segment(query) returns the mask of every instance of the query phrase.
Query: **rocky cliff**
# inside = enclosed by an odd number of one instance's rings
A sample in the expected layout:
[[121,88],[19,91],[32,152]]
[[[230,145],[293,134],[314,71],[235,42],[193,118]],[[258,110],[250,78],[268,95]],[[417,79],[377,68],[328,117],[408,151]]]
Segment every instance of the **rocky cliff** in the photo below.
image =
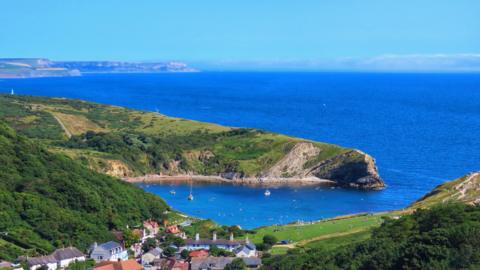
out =
[[282,159],[262,174],[262,178],[278,178],[307,179],[316,178],[330,180],[340,186],[364,189],[380,189],[385,187],[384,181],[380,177],[374,159],[365,153],[357,150],[350,150],[325,160],[319,158],[322,154],[322,150],[313,143],[309,142],[301,142],[296,144],[288,154]]

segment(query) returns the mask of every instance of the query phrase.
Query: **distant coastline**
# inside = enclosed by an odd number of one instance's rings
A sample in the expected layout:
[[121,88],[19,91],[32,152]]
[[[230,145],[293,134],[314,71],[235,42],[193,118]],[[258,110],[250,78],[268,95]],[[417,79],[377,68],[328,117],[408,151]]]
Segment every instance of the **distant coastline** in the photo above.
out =
[[192,72],[198,72],[198,70],[190,67],[186,64],[182,62],[173,61],[157,62],[135,62],[113,61],[54,61],[43,58],[0,58],[0,78],[5,79],[37,78],[50,77],[67,77],[82,76],[82,74],[108,74],[112,73],[116,74],[129,73],[159,73]]

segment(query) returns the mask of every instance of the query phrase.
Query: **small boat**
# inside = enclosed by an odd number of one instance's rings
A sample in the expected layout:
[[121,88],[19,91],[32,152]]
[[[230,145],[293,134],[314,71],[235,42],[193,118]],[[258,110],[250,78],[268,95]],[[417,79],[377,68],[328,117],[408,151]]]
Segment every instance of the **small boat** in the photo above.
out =
[[192,182],[190,182],[190,192],[187,198],[190,202],[191,201],[194,199],[192,192]]
[[170,193],[172,195],[176,195],[176,191],[175,190],[171,190]]
[[11,93],[9,94],[14,95],[14,91],[12,87],[11,92]]
[[266,196],[270,196],[271,194],[271,192],[267,189],[264,194]]

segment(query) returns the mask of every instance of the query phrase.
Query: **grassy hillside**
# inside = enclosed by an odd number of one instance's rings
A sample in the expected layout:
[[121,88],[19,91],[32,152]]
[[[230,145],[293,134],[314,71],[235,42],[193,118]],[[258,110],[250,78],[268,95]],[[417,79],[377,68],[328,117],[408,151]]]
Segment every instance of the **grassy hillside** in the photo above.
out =
[[273,254],[284,254],[293,248],[319,248],[328,251],[370,238],[372,230],[378,228],[386,220],[400,217],[411,214],[420,208],[429,208],[440,205],[453,202],[459,202],[467,204],[479,204],[480,200],[480,172],[469,174],[454,180],[445,183],[439,186],[411,205],[404,209],[382,213],[362,214],[343,216],[330,219],[326,219],[311,223],[295,223],[277,226],[277,225],[261,227],[255,230],[255,234],[248,236],[256,243],[261,243],[264,235],[273,235],[278,239],[287,240],[293,242],[287,246],[274,246],[272,250]]
[[475,172],[477,173],[472,173],[452,181],[450,181],[440,185],[410,206],[410,208],[423,208],[430,207],[437,204],[450,202],[453,201],[458,201],[463,202],[469,204],[480,204],[480,172]]
[[[431,225],[436,223],[448,230],[450,225],[442,225],[443,219],[452,219],[457,228],[446,236],[456,243],[429,243],[423,247],[432,250],[432,254],[414,254],[420,257],[417,262],[409,261],[405,265],[418,263],[428,269],[427,265],[432,265],[434,269],[453,269],[455,265],[454,261],[465,252],[464,263],[476,265],[479,258],[468,257],[471,251],[462,250],[466,248],[471,248],[472,242],[462,232],[458,236],[456,231],[468,226],[469,233],[475,234],[480,228],[480,217],[479,206],[471,208],[456,204],[461,203],[468,205],[478,205],[480,200],[480,173],[472,173],[441,185],[405,209],[383,213],[361,214],[338,217],[305,224],[296,223],[280,226],[268,226],[256,229],[250,237],[256,243],[261,243],[264,235],[273,235],[278,239],[290,240],[291,244],[274,246],[270,252],[274,255],[285,255],[272,260],[267,260],[267,269],[301,269],[300,266],[310,265],[314,261],[323,262],[312,269],[395,269],[399,267],[404,267],[403,260],[412,255],[399,253],[407,246],[415,248],[413,242],[417,241],[418,232],[412,222],[420,222],[419,216],[426,215],[424,209],[435,212],[427,216],[430,220]],[[403,243],[393,243],[388,239],[378,236],[385,231],[389,233],[402,234],[405,238],[400,239]],[[433,257],[440,254],[434,254],[437,249],[445,253],[444,258]],[[383,260],[380,256],[386,256],[390,256],[387,262],[378,262],[377,258]],[[438,234],[437,228],[430,228],[432,234]],[[443,217],[443,212],[450,213]],[[471,210],[477,214],[470,215]],[[293,261],[299,265],[292,266]],[[422,222],[428,222],[421,217]],[[352,257],[348,257],[350,252]]]
[[[205,175],[214,175],[229,173],[239,177],[245,176],[254,177],[259,176],[287,155],[296,144],[305,140],[253,129],[232,128],[211,124],[170,117],[159,114],[74,100],[21,96],[0,95],[0,116],[20,133],[34,139],[40,140],[47,144],[51,150],[63,153],[82,162],[90,168],[116,176],[138,176],[150,173],[174,174],[191,173]],[[307,170],[321,162],[349,153],[350,161],[357,162],[363,158],[362,154],[334,145],[315,142],[310,142],[318,151],[305,162],[303,170]],[[285,177],[292,176],[285,172]]]
[[147,193],[132,185],[90,170],[61,154],[53,154],[39,143],[18,134],[0,120],[0,259],[13,259],[20,255],[45,254],[57,247],[73,245],[83,249],[95,241],[105,241],[113,238],[110,231],[114,229],[124,230],[128,226],[140,225],[142,220],[149,218],[162,219],[163,213],[168,207],[159,197]]
[[336,249],[330,250],[322,248],[300,249],[291,250],[288,254],[264,259],[264,269],[380,269],[478,269],[480,265],[480,240],[478,236],[480,232],[480,207],[453,203],[449,204],[441,204],[428,209],[418,209],[412,214],[406,215],[398,219],[388,219],[379,227],[373,230],[369,239],[357,242],[351,242]]

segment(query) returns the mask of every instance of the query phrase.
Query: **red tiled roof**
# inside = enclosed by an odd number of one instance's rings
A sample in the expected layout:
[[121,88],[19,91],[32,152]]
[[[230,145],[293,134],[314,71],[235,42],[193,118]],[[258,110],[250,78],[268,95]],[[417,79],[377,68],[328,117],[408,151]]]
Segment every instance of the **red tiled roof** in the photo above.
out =
[[133,259],[129,259],[131,260],[113,262],[111,261],[100,262],[93,267],[93,270],[139,270],[143,269],[143,267]]
[[147,221],[146,219],[143,223],[143,226],[146,227],[158,228],[159,226],[159,225],[156,221],[149,219]]
[[175,234],[180,232],[180,231],[177,226],[178,225],[170,225],[172,226],[167,226],[166,231],[167,233],[171,233]]
[[202,250],[195,250],[190,252],[189,255],[191,257],[207,257],[209,254],[210,253],[206,250],[200,249]]

